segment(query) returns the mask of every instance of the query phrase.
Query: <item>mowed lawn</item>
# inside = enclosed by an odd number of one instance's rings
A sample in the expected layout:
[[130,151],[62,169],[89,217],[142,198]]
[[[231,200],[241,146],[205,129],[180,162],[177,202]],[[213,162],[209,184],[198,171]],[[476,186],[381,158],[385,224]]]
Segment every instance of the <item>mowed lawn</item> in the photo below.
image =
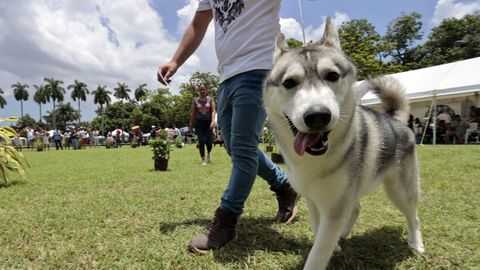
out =
[[[197,150],[194,146],[173,150],[167,173],[154,171],[149,147],[133,148],[126,146],[118,149],[97,149],[32,152],[22,151],[31,164],[26,179],[12,174],[13,185],[0,189],[0,269],[301,269],[312,243],[312,236],[305,201],[300,201],[300,213],[297,221],[289,225],[273,223],[277,201],[263,180],[257,179],[238,225],[238,240],[227,247],[204,256],[189,254],[186,246],[191,237],[203,230],[210,220],[228,180],[230,164],[224,149],[217,146],[213,152],[214,162],[201,167]],[[420,216],[426,251],[424,255],[413,254],[407,247],[406,222],[401,213],[392,206],[381,189],[362,200],[362,211],[351,235],[341,243],[343,251],[332,257],[329,268],[336,269],[480,269],[480,146],[419,146],[423,196],[420,206]]]

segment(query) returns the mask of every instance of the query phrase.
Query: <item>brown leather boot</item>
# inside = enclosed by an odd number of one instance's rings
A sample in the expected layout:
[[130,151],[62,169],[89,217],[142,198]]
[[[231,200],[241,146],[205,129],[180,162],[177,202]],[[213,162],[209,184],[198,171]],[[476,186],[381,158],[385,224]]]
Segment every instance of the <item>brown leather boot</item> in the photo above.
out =
[[270,189],[275,192],[275,195],[277,199],[279,208],[275,218],[277,222],[285,223],[289,223],[294,220],[297,214],[298,210],[296,205],[300,197],[293,189],[287,181],[281,187],[276,189],[272,187]]
[[188,246],[190,251],[197,253],[204,254],[208,253],[209,250],[214,249],[218,249],[224,246],[229,242],[236,238],[236,231],[235,229],[237,221],[239,215],[228,212],[219,208],[215,212],[214,218],[203,233],[196,236],[190,241]]

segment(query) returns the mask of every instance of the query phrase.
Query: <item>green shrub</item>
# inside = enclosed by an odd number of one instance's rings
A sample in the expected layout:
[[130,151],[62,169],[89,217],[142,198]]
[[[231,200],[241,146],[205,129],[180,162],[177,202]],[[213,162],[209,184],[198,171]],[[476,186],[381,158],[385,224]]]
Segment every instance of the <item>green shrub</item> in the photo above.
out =
[[[8,186],[9,182],[7,171],[8,170],[21,174],[23,177],[25,174],[25,168],[29,166],[27,161],[21,153],[17,152],[13,146],[9,145],[12,137],[17,137],[17,132],[12,128],[8,126],[0,127],[0,136],[1,140],[0,145],[0,177],[3,181],[5,186]],[[0,122],[9,121],[16,121],[17,119],[13,117],[7,118],[0,118]]]

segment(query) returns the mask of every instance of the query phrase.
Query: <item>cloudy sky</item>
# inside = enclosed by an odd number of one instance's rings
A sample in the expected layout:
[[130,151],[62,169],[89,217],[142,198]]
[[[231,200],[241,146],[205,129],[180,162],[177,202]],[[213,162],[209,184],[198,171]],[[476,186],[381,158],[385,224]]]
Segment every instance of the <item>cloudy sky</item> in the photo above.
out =
[[[195,12],[197,0],[56,0],[0,0],[0,85],[8,104],[4,109],[0,109],[0,117],[20,116],[20,104],[13,97],[11,85],[18,81],[29,85],[29,100],[24,103],[24,113],[29,113],[33,118],[38,119],[39,113],[38,105],[33,102],[34,85],[44,84],[43,77],[53,77],[64,81],[65,88],[76,79],[85,82],[91,92],[99,85],[106,85],[111,92],[118,82],[125,82],[133,91],[140,83],[147,83],[149,89],[155,89],[161,86],[156,80],[156,70],[159,64],[167,62],[173,54],[181,38],[183,32]],[[419,11],[422,15],[423,29],[426,37],[432,27],[436,26],[443,18],[458,17],[480,10],[480,0],[339,0],[335,1],[315,0],[301,0],[305,28],[307,40],[317,40],[322,36],[325,17],[331,15],[338,24],[349,19],[366,18],[375,25],[378,32],[384,34],[387,24],[403,12]],[[213,27],[211,26],[201,46],[179,71],[173,79],[171,93],[178,93],[178,85],[187,80],[195,71],[216,73],[216,60],[214,56]],[[294,0],[283,0],[280,14],[282,30],[288,37],[302,39],[298,2]],[[82,119],[90,120],[95,116],[93,98],[89,97],[86,103],[82,103]],[[69,102],[76,108],[76,103],[72,102],[68,89],[64,101]],[[52,104],[43,105],[43,111],[51,110]]]

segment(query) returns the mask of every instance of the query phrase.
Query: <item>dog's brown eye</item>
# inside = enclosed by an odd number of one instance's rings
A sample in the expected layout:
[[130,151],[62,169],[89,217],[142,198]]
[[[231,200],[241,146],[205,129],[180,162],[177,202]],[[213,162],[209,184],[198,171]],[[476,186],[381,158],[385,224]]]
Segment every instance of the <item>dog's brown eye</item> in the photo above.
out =
[[283,82],[283,86],[287,89],[289,89],[293,88],[298,85],[298,82],[292,79],[288,79]]
[[325,77],[325,80],[332,82],[336,82],[339,78],[340,75],[338,73],[334,72],[328,72]]

